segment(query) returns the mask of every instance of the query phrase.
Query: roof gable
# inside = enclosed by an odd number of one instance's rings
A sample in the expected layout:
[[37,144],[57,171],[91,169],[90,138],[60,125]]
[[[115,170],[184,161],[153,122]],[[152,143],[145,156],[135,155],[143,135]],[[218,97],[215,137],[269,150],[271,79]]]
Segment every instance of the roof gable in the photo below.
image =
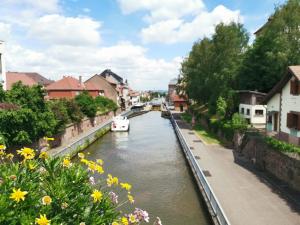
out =
[[285,74],[282,78],[273,88],[267,95],[263,101],[263,103],[267,104],[266,103],[276,94],[279,93],[282,89],[293,76],[299,81],[300,81],[300,65],[295,65],[297,66],[289,66]]
[[64,76],[62,79],[55,82],[51,84],[46,87],[46,90],[84,90],[85,88],[83,84],[79,82],[80,81],[75,78],[70,76]]
[[123,83],[123,78],[118,75],[110,70],[111,69],[107,69],[105,70],[99,75],[105,78],[108,76],[111,76],[115,78],[113,79],[116,79],[119,83]]

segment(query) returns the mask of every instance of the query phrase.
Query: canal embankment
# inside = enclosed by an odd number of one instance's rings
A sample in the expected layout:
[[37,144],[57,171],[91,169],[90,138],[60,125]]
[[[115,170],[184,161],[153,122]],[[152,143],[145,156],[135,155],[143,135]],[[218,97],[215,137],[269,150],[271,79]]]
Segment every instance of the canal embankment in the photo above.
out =
[[[68,155],[72,157],[79,152],[84,150],[85,149],[90,145],[109,131],[110,131],[110,125],[112,121],[113,115],[114,114],[110,114],[103,120],[103,118],[99,119],[98,124],[93,127],[91,127],[87,130],[72,138],[71,138],[62,145],[58,147],[48,150],[49,155],[54,156],[61,156]],[[120,115],[125,116],[135,115],[133,114],[135,113],[129,110],[122,113],[120,113]]]
[[186,159],[193,158],[201,168],[206,180],[211,188],[230,224],[235,225],[241,224],[246,225],[256,224],[261,225],[269,224],[276,225],[294,225],[299,224],[300,218],[299,210],[285,198],[266,180],[252,171],[235,162],[234,152],[230,149],[220,146],[208,146],[203,144],[199,138],[188,124],[181,120],[180,115],[174,119],[177,124],[185,143],[183,148],[188,150],[190,156]]

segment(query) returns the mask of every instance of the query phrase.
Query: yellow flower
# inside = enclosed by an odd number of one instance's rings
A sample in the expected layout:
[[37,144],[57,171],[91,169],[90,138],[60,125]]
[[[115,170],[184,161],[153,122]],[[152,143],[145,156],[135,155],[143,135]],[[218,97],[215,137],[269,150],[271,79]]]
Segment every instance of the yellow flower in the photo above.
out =
[[89,163],[89,161],[85,159],[82,159],[80,160],[83,164],[88,165]]
[[118,183],[118,178],[117,177],[113,177],[111,176],[113,175],[109,174],[108,173],[107,184],[110,188],[112,185],[116,185],[117,187]]
[[47,159],[49,156],[47,152],[41,152],[39,156],[39,158],[43,159]]
[[84,159],[85,156],[84,153],[78,153],[78,157],[82,159]]
[[130,214],[129,217],[129,222],[132,223],[132,224],[136,222],[136,217],[132,214]]
[[67,167],[68,168],[72,166],[72,164],[69,158],[70,157],[67,157],[63,159],[63,167]]
[[78,225],[86,225],[86,223],[84,222],[80,222],[80,224]]
[[130,203],[133,204],[134,203],[134,199],[132,195],[128,194],[127,196]]
[[42,204],[45,205],[50,205],[52,201],[52,200],[50,196],[44,196],[42,199]]
[[23,159],[33,159],[35,156],[34,150],[30,148],[25,147],[20,150],[17,150],[17,153],[22,156],[25,158]]
[[62,209],[66,209],[69,205],[67,204],[69,203],[63,202],[61,206]]
[[123,225],[128,225],[129,223],[127,218],[126,217],[122,217],[121,221]]
[[128,183],[120,183],[121,187],[122,188],[128,191],[130,191],[132,186]]
[[112,225],[121,225],[117,222],[113,222]]
[[44,140],[49,141],[54,141],[56,139],[49,137],[44,137]]
[[44,215],[40,214],[40,218],[36,218],[35,221],[36,224],[41,225],[50,225],[51,220],[48,220],[45,214]]
[[24,202],[25,198],[25,195],[29,193],[26,191],[22,191],[21,192],[20,187],[17,191],[14,187],[13,189],[13,193],[11,193],[10,198],[17,202],[20,202],[18,201],[23,200]]
[[6,148],[6,146],[4,145],[0,145],[0,150],[5,150]]
[[92,192],[91,197],[93,197],[93,199],[94,203],[98,201],[100,202],[102,200],[102,196],[103,196],[102,192],[96,189],[94,189],[93,194]]
[[0,149],[0,156],[4,156],[6,154],[4,150],[2,149]]
[[104,163],[102,159],[97,159],[96,162],[100,165],[102,166]]
[[11,160],[13,159],[14,155],[10,153],[6,155],[7,158]]
[[103,174],[104,172],[103,167],[99,165],[92,161],[88,161],[87,166],[88,164],[88,170],[92,171],[94,173],[96,170],[99,174]]

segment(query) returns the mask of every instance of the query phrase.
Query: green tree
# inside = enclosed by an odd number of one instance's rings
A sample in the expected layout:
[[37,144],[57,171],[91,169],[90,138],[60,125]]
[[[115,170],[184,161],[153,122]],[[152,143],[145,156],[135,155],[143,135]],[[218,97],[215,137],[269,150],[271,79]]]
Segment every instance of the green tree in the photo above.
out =
[[50,109],[53,113],[55,115],[56,123],[55,131],[59,133],[65,130],[66,126],[70,121],[70,120],[67,109],[63,100],[56,100],[54,101],[49,101],[48,104]]
[[4,102],[6,98],[6,95],[4,89],[3,91],[3,87],[0,83],[0,102]]
[[270,21],[266,24],[254,42],[253,46],[247,51],[245,59],[239,76],[239,80],[241,89],[245,89],[256,90],[264,92],[268,92],[281,79],[287,68],[287,66],[300,64],[300,0],[289,0],[283,5],[276,8],[274,14],[270,17]]
[[236,80],[238,74],[243,60],[245,49],[246,51],[249,38],[248,34],[241,23],[233,23],[226,25],[222,23],[216,26],[215,31],[211,39],[207,38],[195,43],[187,59],[185,59],[182,65],[182,82],[184,82],[185,92],[192,99],[201,104],[208,104],[210,111],[212,114],[216,113],[216,103],[218,98],[221,97],[227,102],[231,91],[237,88],[238,84]]
[[78,123],[83,119],[84,115],[81,111],[79,105],[72,99],[68,100],[64,100],[64,104],[65,104],[67,110],[68,116],[73,123]]
[[97,107],[95,102],[92,96],[90,96],[86,90],[75,97],[75,101],[79,106],[84,115],[85,115],[90,118],[92,118],[96,116],[97,111]]

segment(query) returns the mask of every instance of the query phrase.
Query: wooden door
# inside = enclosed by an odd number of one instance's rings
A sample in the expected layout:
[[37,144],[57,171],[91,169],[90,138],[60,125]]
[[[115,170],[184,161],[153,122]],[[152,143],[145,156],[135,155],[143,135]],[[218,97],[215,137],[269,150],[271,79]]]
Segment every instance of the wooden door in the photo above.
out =
[[274,113],[274,131],[277,131],[278,129],[278,113],[276,113],[278,112]]

